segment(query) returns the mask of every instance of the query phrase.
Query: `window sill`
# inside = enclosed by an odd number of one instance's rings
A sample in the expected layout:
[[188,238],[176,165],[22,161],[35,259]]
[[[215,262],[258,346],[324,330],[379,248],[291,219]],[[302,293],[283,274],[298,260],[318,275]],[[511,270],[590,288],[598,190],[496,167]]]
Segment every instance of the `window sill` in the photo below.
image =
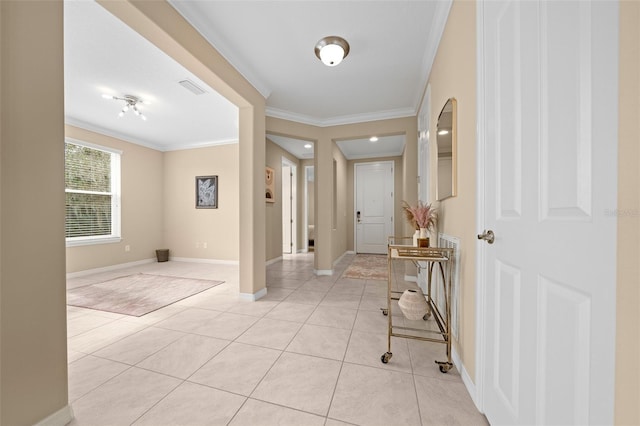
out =
[[106,244],[120,243],[123,239],[120,237],[103,237],[97,238],[75,238],[71,240],[67,239],[66,242],[66,247],[71,247],[91,245]]

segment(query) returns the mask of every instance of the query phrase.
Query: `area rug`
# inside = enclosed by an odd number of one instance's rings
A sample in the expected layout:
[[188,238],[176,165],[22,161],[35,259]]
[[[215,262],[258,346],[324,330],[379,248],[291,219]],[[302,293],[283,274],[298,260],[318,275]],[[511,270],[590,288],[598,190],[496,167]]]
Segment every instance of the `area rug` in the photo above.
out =
[[388,264],[386,255],[366,255],[358,254],[350,265],[345,271],[342,276],[344,278],[369,279],[374,280],[388,280]]
[[139,317],[198,293],[220,284],[225,281],[204,280],[138,273],[106,281],[72,289],[67,292],[67,305],[105,311]]

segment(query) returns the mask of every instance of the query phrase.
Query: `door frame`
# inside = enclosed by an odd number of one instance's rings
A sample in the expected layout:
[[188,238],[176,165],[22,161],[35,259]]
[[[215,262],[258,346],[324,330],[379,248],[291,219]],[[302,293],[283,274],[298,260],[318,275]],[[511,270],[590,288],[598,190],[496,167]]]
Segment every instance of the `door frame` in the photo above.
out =
[[391,201],[392,205],[392,220],[391,224],[392,232],[395,228],[395,177],[395,161],[391,160],[385,160],[381,161],[371,161],[355,162],[353,170],[353,209],[352,213],[353,227],[353,250],[357,255],[357,219],[356,215],[357,207],[357,166],[362,165],[383,164],[387,164],[391,165],[391,171],[392,169],[391,177],[392,197]]
[[[486,151],[485,130],[485,113],[484,109],[485,99],[484,85],[485,81],[484,68],[485,63],[484,58],[484,0],[479,0],[476,6],[476,50],[477,56],[476,61],[476,230],[481,230],[485,223],[485,157]],[[484,356],[485,350],[485,335],[486,301],[484,296],[486,287],[484,267],[487,245],[483,240],[476,240],[476,255],[475,324],[476,341],[475,354],[475,389],[472,389],[473,383],[466,385],[476,406],[484,414],[484,390],[485,382],[484,378],[485,362]]]
[[[291,254],[296,254],[298,249],[297,244],[297,230],[298,226],[297,215],[297,165],[287,158],[283,156],[281,160],[281,169],[286,166],[291,168],[290,194],[291,198],[290,200],[291,206]],[[284,176],[282,176],[281,188],[284,181]],[[285,194],[283,192],[282,197],[284,198]],[[282,220],[282,213],[281,215],[281,222]]]
[[309,217],[308,219],[309,211],[308,207],[309,205],[309,195],[308,191],[309,179],[309,170],[311,169],[315,174],[314,165],[304,165],[304,183],[303,196],[304,200],[303,211],[303,233],[304,239],[302,247],[302,252],[309,252]]

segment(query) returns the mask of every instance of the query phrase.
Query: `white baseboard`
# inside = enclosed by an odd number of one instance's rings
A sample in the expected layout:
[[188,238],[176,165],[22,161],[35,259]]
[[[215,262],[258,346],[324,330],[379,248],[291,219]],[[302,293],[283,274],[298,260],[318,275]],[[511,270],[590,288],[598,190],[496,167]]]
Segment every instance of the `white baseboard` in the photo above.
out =
[[80,271],[68,273],[66,275],[67,279],[80,277],[93,274],[112,271],[127,268],[141,265],[155,262],[156,261],[155,257],[150,259],[147,259],[138,261],[119,264],[103,267]]
[[460,373],[463,382],[473,402],[477,409],[481,412],[480,408],[477,401],[477,391],[475,385],[472,380],[465,368],[456,350],[452,344],[452,360],[454,364]]
[[417,276],[407,275],[405,275],[404,278],[404,280],[409,282],[413,282],[417,283]]
[[355,255],[356,253],[355,251],[351,250],[350,251],[346,251],[345,254]]
[[170,256],[169,260],[172,261],[182,262],[199,263],[213,264],[224,265],[239,265],[239,260],[220,260],[216,259],[196,258],[171,257]]
[[71,405],[67,405],[64,407],[35,424],[34,426],[64,426],[71,422],[74,417]]
[[329,276],[333,275],[333,271],[332,269],[328,270],[318,270],[314,269],[314,271],[315,275],[320,276]]
[[251,293],[240,293],[239,296],[241,299],[251,301],[256,301],[265,296],[266,296],[267,292],[267,288],[266,287],[253,294]]
[[266,261],[265,265],[268,266],[272,264],[276,263],[283,260],[283,256],[279,256],[279,257],[269,260]]
[[342,255],[337,258],[332,264],[334,266],[341,261],[344,257],[344,256],[348,254],[348,251],[345,251]]

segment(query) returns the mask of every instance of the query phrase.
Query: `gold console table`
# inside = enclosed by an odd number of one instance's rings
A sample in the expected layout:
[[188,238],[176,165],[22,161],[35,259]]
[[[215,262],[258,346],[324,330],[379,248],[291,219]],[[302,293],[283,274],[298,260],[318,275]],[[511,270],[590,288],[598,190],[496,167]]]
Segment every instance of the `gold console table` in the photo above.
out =
[[[391,337],[397,337],[441,343],[446,345],[446,361],[435,361],[442,373],[448,372],[453,366],[451,355],[451,307],[453,248],[417,247],[399,242],[411,242],[412,238],[396,237],[389,237],[388,252],[388,277],[387,308],[382,308],[382,313],[388,317],[388,351],[381,356],[381,361],[386,364],[392,358],[391,343]],[[392,302],[399,299],[404,291],[397,291],[393,289],[394,274],[393,261],[410,261],[418,268],[427,271],[427,295],[423,293],[421,289],[417,290],[426,298],[427,311],[422,320],[428,320],[432,315],[438,327],[438,331],[393,325]],[[445,310],[441,312],[432,296],[432,292],[434,284],[434,273],[440,273],[443,289]]]

